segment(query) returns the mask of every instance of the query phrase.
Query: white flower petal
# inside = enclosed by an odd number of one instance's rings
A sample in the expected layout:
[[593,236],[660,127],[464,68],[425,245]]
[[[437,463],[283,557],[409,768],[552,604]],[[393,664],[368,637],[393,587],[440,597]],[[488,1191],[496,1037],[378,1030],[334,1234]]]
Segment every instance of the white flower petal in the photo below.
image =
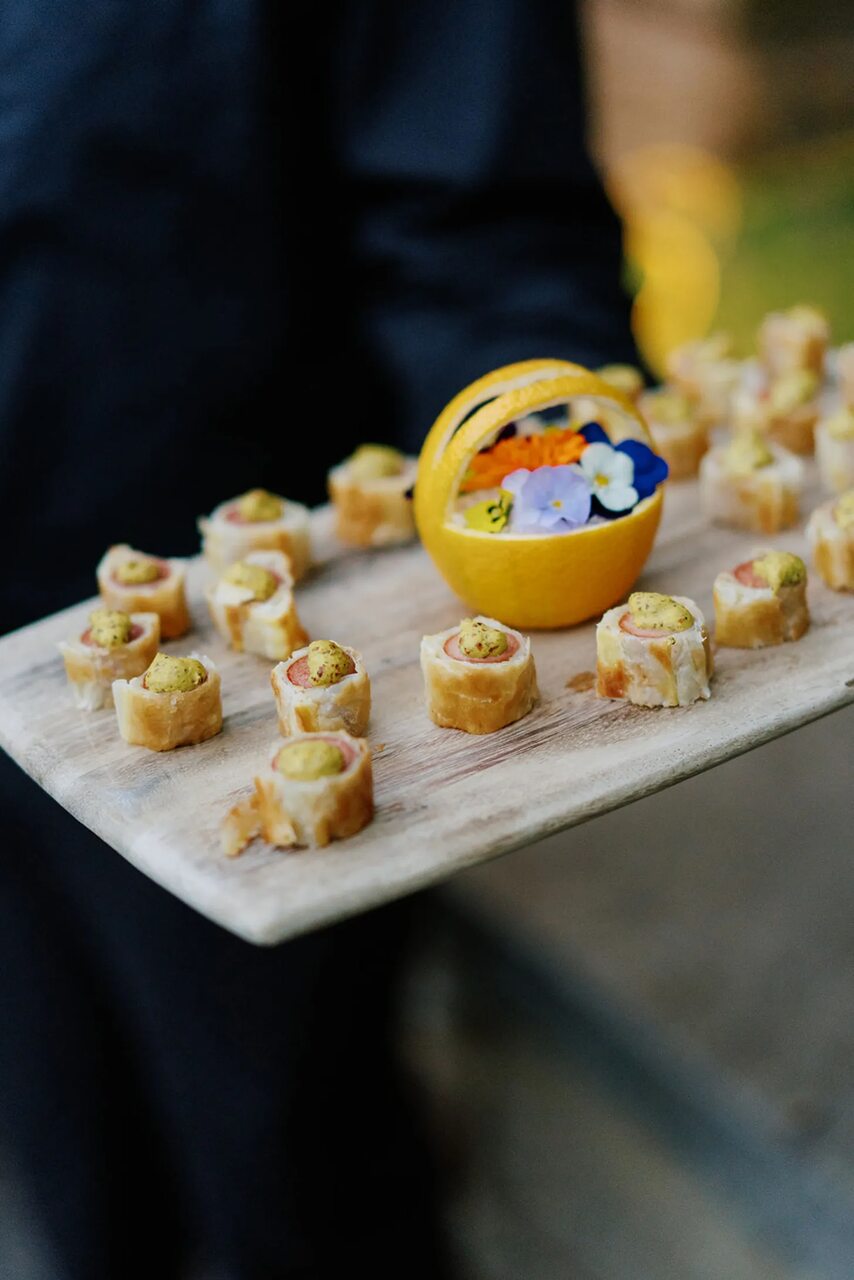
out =
[[638,501],[638,492],[633,486],[624,484],[612,484],[596,489],[596,495],[602,506],[611,511],[624,511],[634,506]]
[[615,452],[609,445],[600,442],[588,445],[582,454],[580,460],[580,465],[585,474],[589,477],[593,477],[597,475],[610,475],[612,462]]
[[614,462],[610,473],[612,481],[628,487],[632,483],[634,476],[634,463],[629,455],[621,451],[614,450]]

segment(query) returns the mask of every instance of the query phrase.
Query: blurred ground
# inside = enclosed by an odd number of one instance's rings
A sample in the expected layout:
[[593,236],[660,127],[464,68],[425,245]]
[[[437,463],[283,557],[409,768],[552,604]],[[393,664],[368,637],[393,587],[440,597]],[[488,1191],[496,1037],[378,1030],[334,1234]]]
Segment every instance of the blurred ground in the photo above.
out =
[[443,898],[461,925],[456,944],[427,948],[413,1004],[412,1056],[436,1104],[439,1131],[454,1134],[460,1160],[450,1218],[468,1280],[849,1280],[854,1249],[854,964],[851,758],[854,712],[848,710],[623,810],[455,879]]

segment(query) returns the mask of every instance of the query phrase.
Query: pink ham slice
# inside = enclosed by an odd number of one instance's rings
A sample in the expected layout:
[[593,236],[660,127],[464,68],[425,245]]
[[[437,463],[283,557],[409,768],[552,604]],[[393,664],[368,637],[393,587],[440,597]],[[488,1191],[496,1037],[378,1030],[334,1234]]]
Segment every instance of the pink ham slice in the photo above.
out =
[[459,648],[459,633],[449,637],[444,646],[444,651],[447,656],[458,661],[476,664],[491,664],[500,663],[509,659],[517,652],[520,643],[512,634],[505,632],[507,640],[507,647],[504,652],[500,654],[474,658],[467,655]]
[[754,589],[767,589],[768,585],[754,570],[752,561],[747,561],[737,566],[733,571],[734,576],[741,584]]
[[[311,685],[308,666],[308,656],[304,655],[289,666],[287,673],[289,681],[296,686],[301,688],[320,687]],[[349,663],[349,669],[346,674],[351,676],[355,671],[355,665],[350,658]]]
[[621,616],[619,627],[625,632],[634,636],[645,639],[660,639],[672,634],[672,631],[665,629],[642,628],[633,623],[630,612],[628,611]]

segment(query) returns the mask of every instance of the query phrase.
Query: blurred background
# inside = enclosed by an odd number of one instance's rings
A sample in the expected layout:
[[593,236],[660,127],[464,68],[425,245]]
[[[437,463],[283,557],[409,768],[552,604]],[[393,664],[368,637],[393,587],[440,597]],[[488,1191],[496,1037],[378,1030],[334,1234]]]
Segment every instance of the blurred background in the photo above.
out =
[[[854,716],[839,714],[676,788],[465,876],[425,900],[423,936],[407,988],[403,1047],[423,1089],[448,1186],[447,1223],[463,1280],[845,1280],[854,1274],[854,879],[850,766]],[[836,340],[854,339],[854,5],[838,0],[812,7],[793,0],[587,0],[583,10],[595,151],[626,227],[638,343],[653,371],[672,345],[720,326],[732,332],[745,355],[764,312],[803,300],[827,310]],[[50,1280],[51,1269],[12,1179],[0,1171],[0,1276],[15,1280]],[[714,847],[697,836],[714,828]]]
[[740,354],[751,354],[757,324],[766,310],[799,300],[815,302],[827,311],[837,337],[854,334],[854,100],[850,72],[854,59],[854,8],[841,0],[813,8],[789,0],[588,0],[583,7],[594,149],[608,179],[611,196],[627,223],[629,252],[638,292],[635,333],[651,367],[662,373],[662,357],[674,344],[721,326],[734,334]]

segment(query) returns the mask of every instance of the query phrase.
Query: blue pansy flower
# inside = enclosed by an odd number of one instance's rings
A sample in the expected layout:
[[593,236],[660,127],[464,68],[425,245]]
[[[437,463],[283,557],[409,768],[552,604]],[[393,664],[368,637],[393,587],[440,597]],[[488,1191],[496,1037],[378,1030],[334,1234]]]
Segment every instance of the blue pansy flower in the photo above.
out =
[[[613,447],[629,456],[634,464],[634,471],[632,483],[638,494],[638,502],[650,496],[668,476],[668,464],[648,446],[640,441],[630,439],[622,442]],[[580,429],[580,434],[591,444],[605,443],[610,445],[610,439],[599,423],[591,422]]]
[[648,446],[640,441],[630,439],[622,442],[616,446],[618,450],[628,455],[634,463],[634,473],[633,484],[638,493],[638,501],[642,500],[654,493],[656,489],[667,477],[669,469],[667,463]]

